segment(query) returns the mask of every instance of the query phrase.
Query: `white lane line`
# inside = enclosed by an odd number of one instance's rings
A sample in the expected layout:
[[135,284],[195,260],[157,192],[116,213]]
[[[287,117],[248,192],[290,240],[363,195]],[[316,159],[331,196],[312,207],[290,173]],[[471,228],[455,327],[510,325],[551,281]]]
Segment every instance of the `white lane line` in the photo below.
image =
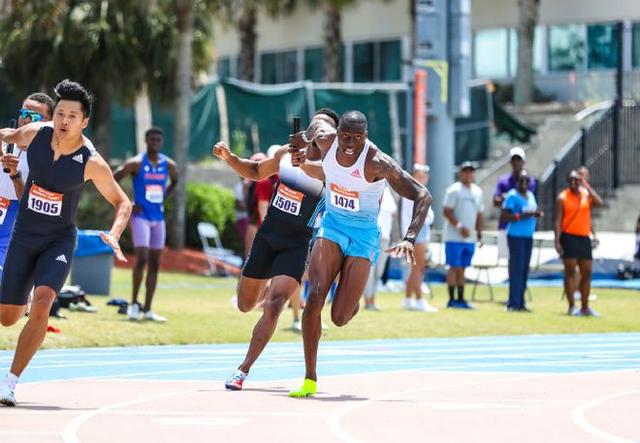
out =
[[61,435],[61,431],[18,431],[4,430],[0,430],[0,436],[57,436]]
[[[359,342],[355,341],[341,342],[339,346],[335,346],[336,341],[326,343],[324,350],[339,350],[360,348],[364,349],[371,348],[389,347],[398,348],[415,348],[416,352],[421,352],[421,348],[439,346],[450,346],[444,351],[460,351],[465,348],[454,348],[458,345],[473,346],[469,349],[478,349],[478,345],[485,345],[490,349],[497,349],[502,347],[496,343],[508,342],[508,349],[519,348],[530,343],[540,345],[541,343],[550,342],[546,346],[559,347],[584,344],[591,346],[598,343],[610,343],[614,346],[621,346],[626,342],[640,343],[640,334],[636,333],[622,334],[609,334],[605,333],[596,335],[589,334],[545,335],[473,337],[414,339],[402,339],[398,340],[376,339]],[[246,345],[238,343],[238,348],[215,349],[216,344],[198,344],[194,345],[168,345],[116,348],[81,348],[76,351],[48,349],[41,352],[37,358],[42,359],[47,358],[78,357],[79,359],[92,356],[106,356],[136,353],[147,355],[158,354],[166,355],[170,351],[182,354],[188,353],[243,354],[246,350]],[[267,351],[272,354],[291,352],[292,349],[301,349],[300,343],[273,343],[274,347]],[[0,350],[0,360],[11,360],[13,352],[4,357]]]
[[[425,388],[404,391],[386,394],[363,401],[353,403],[337,410],[330,416],[327,425],[334,436],[340,440],[351,443],[362,443],[342,428],[341,422],[344,417],[356,410],[370,405],[376,402],[402,395],[408,395],[421,392],[436,391],[444,388],[469,386],[477,384],[488,384],[509,381],[531,380],[541,378],[569,376],[575,376],[575,373],[548,373],[522,377],[501,378],[484,381],[475,381],[449,384]],[[581,374],[588,375],[613,372],[618,373],[631,373],[638,372],[637,368],[614,371],[593,371],[581,373]],[[400,372],[409,373],[414,373],[424,371],[429,371],[429,367],[411,370],[388,371],[394,373]],[[620,441],[615,443],[638,443],[634,442]],[[453,365],[450,369],[456,369]],[[493,365],[496,366],[505,366],[503,365]]]
[[122,407],[126,407],[159,399],[194,393],[197,392],[197,389],[191,389],[187,390],[184,390],[152,395],[132,400],[113,404],[89,411],[77,416],[65,424],[62,433],[62,438],[65,443],[80,443],[80,440],[77,434],[80,427],[86,422],[96,416],[109,411]]
[[582,404],[575,408],[572,413],[572,421],[580,428],[593,436],[612,443],[637,443],[635,442],[609,433],[599,428],[592,424],[585,418],[585,414],[588,410],[608,401],[622,397],[635,394],[640,394],[640,389],[634,389],[613,394],[598,398]]

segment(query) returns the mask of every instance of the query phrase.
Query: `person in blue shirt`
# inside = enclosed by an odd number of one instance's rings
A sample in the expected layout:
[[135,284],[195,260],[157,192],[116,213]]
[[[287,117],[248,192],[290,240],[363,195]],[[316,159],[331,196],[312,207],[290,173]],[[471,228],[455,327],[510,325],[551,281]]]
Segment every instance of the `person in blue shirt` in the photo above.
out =
[[534,194],[529,189],[531,177],[523,170],[517,180],[516,187],[506,194],[502,210],[501,219],[507,223],[506,233],[510,253],[509,264],[509,297],[507,305],[507,311],[529,311],[525,303],[524,293],[526,289],[533,242],[533,237],[536,227],[537,219],[544,214],[539,209]]

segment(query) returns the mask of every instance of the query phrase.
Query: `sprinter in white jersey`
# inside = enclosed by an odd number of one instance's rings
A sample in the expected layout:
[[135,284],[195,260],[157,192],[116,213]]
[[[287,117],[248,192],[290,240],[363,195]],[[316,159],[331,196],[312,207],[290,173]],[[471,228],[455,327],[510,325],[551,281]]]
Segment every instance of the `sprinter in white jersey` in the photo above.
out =
[[321,334],[321,313],[328,290],[340,272],[340,279],[331,308],[331,320],[338,326],[345,326],[357,312],[360,298],[366,285],[371,264],[375,262],[379,251],[379,230],[377,221],[381,198],[386,182],[400,195],[414,202],[413,217],[403,241],[388,250],[394,256],[405,256],[408,262],[415,263],[413,244],[424,223],[432,199],[428,190],[367,139],[367,119],[360,111],[349,111],[340,118],[337,132],[313,125],[304,133],[295,134],[289,139],[293,157],[299,155],[304,156],[304,147],[313,142],[320,151],[322,160],[320,164],[306,160],[302,166],[304,171],[325,181],[326,209],[311,255],[309,267],[309,293],[302,319],[306,372],[304,383],[301,388],[288,394],[293,397],[306,397],[316,394],[316,364],[318,347]]

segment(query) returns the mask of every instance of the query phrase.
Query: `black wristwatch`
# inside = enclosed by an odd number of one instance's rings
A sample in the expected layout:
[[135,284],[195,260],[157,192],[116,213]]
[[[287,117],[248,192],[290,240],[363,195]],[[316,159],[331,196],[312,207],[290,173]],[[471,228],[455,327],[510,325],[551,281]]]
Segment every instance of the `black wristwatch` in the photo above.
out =
[[16,171],[18,172],[14,175],[10,175],[9,178],[14,181],[22,178],[22,176],[21,171]]

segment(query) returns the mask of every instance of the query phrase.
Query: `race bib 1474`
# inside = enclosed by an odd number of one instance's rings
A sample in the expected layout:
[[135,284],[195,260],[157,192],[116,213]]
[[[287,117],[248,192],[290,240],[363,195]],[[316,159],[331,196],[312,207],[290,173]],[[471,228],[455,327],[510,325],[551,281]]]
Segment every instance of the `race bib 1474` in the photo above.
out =
[[63,194],[52,192],[33,184],[32,183],[29,193],[28,208],[38,213],[50,216],[61,216],[63,198]]
[[359,193],[355,191],[351,191],[347,189],[332,183],[330,186],[331,196],[331,204],[341,209],[353,212],[357,212],[360,210],[359,205]]

